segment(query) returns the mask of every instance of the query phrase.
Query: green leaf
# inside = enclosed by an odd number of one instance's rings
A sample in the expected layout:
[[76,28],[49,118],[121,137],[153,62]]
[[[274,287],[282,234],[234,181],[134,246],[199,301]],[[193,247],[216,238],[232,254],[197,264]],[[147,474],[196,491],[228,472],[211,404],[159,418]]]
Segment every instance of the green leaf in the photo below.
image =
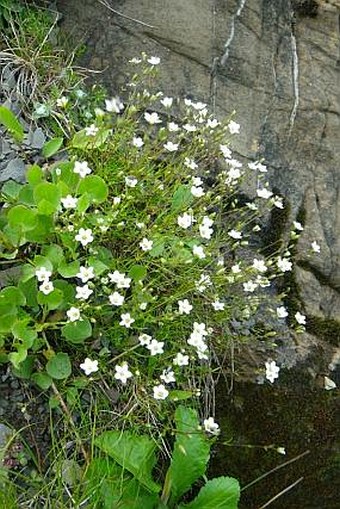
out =
[[134,265],[130,268],[129,272],[129,276],[135,281],[139,281],[145,278],[147,271],[146,267],[139,265]]
[[175,417],[177,434],[171,463],[166,475],[165,486],[167,493],[170,493],[170,500],[173,505],[182,495],[188,491],[194,482],[204,475],[209,459],[210,445],[200,429],[197,411],[180,405],[176,410]]
[[44,177],[44,173],[42,169],[37,165],[33,165],[27,170],[26,174],[26,178],[29,184],[33,185],[34,186],[42,181]]
[[71,146],[74,148],[85,149],[93,148],[97,148],[104,144],[108,137],[112,129],[101,129],[94,135],[96,136],[91,136],[87,135],[85,129],[83,129],[75,134],[71,142]]
[[79,269],[80,265],[79,261],[75,261],[70,263],[62,262],[59,267],[58,271],[61,276],[65,278],[71,278],[75,277],[78,272],[79,274]]
[[79,194],[88,194],[93,202],[98,203],[104,202],[107,198],[108,194],[108,188],[104,180],[100,177],[96,175],[89,175],[82,179],[80,182],[78,189]]
[[50,215],[56,212],[58,208],[60,203],[61,193],[57,185],[47,182],[43,182],[35,186],[34,191],[34,199],[38,209],[39,213],[45,215]]
[[44,157],[48,158],[56,154],[61,147],[63,143],[63,137],[56,137],[46,142],[42,148],[42,153]]
[[35,204],[33,194],[33,188],[31,184],[27,184],[22,186],[19,194],[18,201],[22,204],[27,205],[30,207],[35,206]]
[[83,214],[89,207],[91,204],[91,199],[88,193],[84,193],[83,195],[79,197],[76,208],[77,212],[79,212],[79,214]]
[[172,390],[169,395],[169,399],[170,399],[173,401],[180,401],[192,398],[193,397],[193,393],[192,391],[178,390]]
[[9,286],[0,291],[0,304],[12,304],[18,306],[24,306],[26,303],[26,299],[24,295],[20,289],[14,286]]
[[52,379],[47,373],[41,372],[36,372],[31,375],[31,377],[32,381],[36,383],[41,390],[46,390],[50,387],[52,383]]
[[70,322],[63,326],[61,330],[62,330],[62,334],[70,343],[76,344],[83,343],[85,339],[91,336],[92,332],[92,328],[91,324],[87,319],[83,319],[75,322]]
[[11,110],[10,110],[4,106],[0,106],[0,123],[6,127],[13,137],[18,143],[22,142],[24,136],[24,132],[23,128],[18,120]]
[[173,212],[178,211],[182,209],[186,209],[193,201],[193,196],[188,185],[180,185],[176,191],[174,192],[172,200],[171,209]]
[[20,347],[20,346],[17,348],[17,352],[12,352],[8,355],[9,361],[13,364],[14,368],[18,369],[20,368],[20,364],[26,359],[27,355],[27,349],[24,347]]
[[179,505],[178,509],[237,509],[240,496],[240,487],[238,482],[236,479],[229,477],[218,477],[209,481],[203,486],[194,500],[188,504],[183,504]]
[[12,198],[12,199],[16,199],[19,195],[19,193],[22,187],[22,184],[20,184],[12,180],[8,180],[10,181],[5,182],[3,186],[2,187],[1,192],[4,196]]
[[50,244],[52,245],[47,245],[43,246],[42,253],[53,265],[55,271],[64,260],[64,257],[63,250],[59,245],[55,244]]
[[9,210],[8,215],[8,219],[9,225],[13,228],[18,229],[24,232],[31,230],[36,227],[37,223],[37,214],[36,210],[34,210],[23,205],[17,205]]
[[37,282],[36,278],[31,278],[26,281],[22,281],[17,285],[24,294],[26,298],[26,302],[27,306],[33,307],[37,306],[37,302],[36,298],[37,294]]
[[32,347],[35,339],[37,338],[37,334],[36,330],[28,327],[29,319],[24,319],[15,322],[12,327],[11,331],[14,337],[15,338],[20,340],[27,349]]
[[[14,365],[13,374],[19,378],[28,379],[32,376],[31,375],[34,365],[35,360],[33,356],[25,356],[27,357],[24,360],[19,362],[17,366]],[[23,351],[27,355],[27,351],[23,348],[22,349],[22,353]],[[19,356],[19,358],[21,354],[20,352]]]
[[36,255],[33,260],[36,267],[36,269],[41,268],[43,267],[52,272],[53,272],[53,267],[52,263],[48,258],[48,257],[40,255]]
[[92,256],[88,258],[88,265],[93,267],[96,275],[97,276],[101,275],[103,273],[109,269],[109,266],[104,263],[99,259],[96,257]]
[[149,255],[152,257],[157,257],[162,255],[164,251],[165,247],[165,243],[161,236],[158,238],[154,238],[153,241],[153,246],[151,250],[149,251]]
[[59,308],[61,303],[63,302],[64,296],[62,290],[55,288],[54,289],[54,290],[48,294],[47,295],[39,291],[37,294],[37,300],[38,304],[47,306],[49,310],[55,310]]
[[68,354],[60,352],[55,355],[47,362],[46,367],[47,374],[51,377],[58,380],[67,378],[71,375],[72,369],[70,360]]
[[146,436],[138,436],[132,433],[115,431],[107,431],[95,439],[95,445],[111,457],[125,469],[132,473],[137,480],[151,492],[158,493],[160,489],[159,485],[154,482],[152,478],[152,471],[156,462],[155,450],[156,446],[155,442]]
[[10,332],[13,325],[17,319],[17,315],[18,311],[16,306],[12,303],[3,303],[5,304],[0,304],[0,333],[5,333]]

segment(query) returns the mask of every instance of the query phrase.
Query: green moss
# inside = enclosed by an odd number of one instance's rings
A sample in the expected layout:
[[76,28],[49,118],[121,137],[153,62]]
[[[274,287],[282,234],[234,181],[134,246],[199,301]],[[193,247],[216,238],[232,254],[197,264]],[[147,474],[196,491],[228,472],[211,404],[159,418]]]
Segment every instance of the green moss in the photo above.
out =
[[340,346],[340,321],[332,319],[325,319],[318,317],[308,317],[307,325],[306,328],[308,332],[321,338],[325,341],[332,344],[336,346]]
[[[290,207],[289,203],[284,200],[284,205],[283,210],[273,206],[268,224],[263,230],[262,241],[264,246],[261,250],[264,256],[272,256],[276,252],[283,246],[285,234],[287,230],[287,225],[290,214],[291,207]],[[279,194],[274,191],[274,194]]]

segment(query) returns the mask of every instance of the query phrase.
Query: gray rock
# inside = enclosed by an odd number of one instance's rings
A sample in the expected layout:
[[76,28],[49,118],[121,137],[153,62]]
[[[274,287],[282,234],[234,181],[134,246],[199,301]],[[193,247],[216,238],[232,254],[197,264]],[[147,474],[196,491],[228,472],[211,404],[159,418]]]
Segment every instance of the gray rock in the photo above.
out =
[[10,160],[8,164],[4,168],[0,170],[0,182],[4,182],[8,180],[14,180],[18,182],[25,182],[25,164],[23,160],[19,158],[14,159]]
[[46,140],[46,137],[42,129],[40,128],[38,128],[34,130],[31,137],[30,142],[31,147],[37,149],[41,149],[43,146]]

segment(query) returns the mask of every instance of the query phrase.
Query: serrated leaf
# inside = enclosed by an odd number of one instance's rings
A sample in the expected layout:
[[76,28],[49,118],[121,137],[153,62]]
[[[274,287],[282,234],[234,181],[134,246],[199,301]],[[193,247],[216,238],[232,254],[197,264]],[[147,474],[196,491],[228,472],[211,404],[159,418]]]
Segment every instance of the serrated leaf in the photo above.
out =
[[23,139],[24,135],[24,131],[22,126],[19,121],[13,113],[13,112],[4,106],[0,106],[0,123],[4,125],[8,130],[15,140],[20,143]]
[[55,355],[47,362],[46,366],[46,370],[49,376],[55,379],[64,379],[71,375],[72,369],[71,363],[68,354],[60,352]]
[[196,411],[180,405],[176,410],[175,414],[176,428],[177,431],[173,454],[170,466],[167,472],[165,484],[170,492],[170,498],[171,504],[174,504],[182,495],[188,491],[194,482],[204,475],[209,460],[210,450],[210,445],[199,428],[199,419]]
[[63,138],[61,137],[56,137],[46,142],[42,148],[42,155],[47,158],[48,158],[56,154],[61,147],[63,143]]
[[187,504],[183,504],[179,505],[178,509],[237,509],[240,496],[240,488],[239,483],[236,479],[229,477],[219,477],[209,481],[202,487],[197,496],[193,501]]
[[137,480],[151,492],[158,493],[160,489],[159,485],[152,480],[152,471],[156,462],[155,450],[156,446],[153,440],[146,436],[138,436],[132,433],[115,431],[107,431],[95,439],[95,445],[111,457],[125,469],[132,473]]
[[[27,350],[26,353],[26,358],[22,361],[19,362],[17,366],[14,366],[13,370],[13,374],[18,377],[21,378],[25,379],[29,379],[33,370],[35,360],[33,356],[27,356]],[[20,348],[23,352],[25,351],[24,347],[19,346],[21,347]],[[19,352],[19,347],[18,350]]]
[[193,201],[193,196],[188,185],[180,185],[174,193],[173,196],[171,205],[171,209],[173,212],[182,210],[187,208]]
[[83,343],[85,339],[89,338],[92,333],[92,328],[91,323],[86,319],[82,319],[84,320],[79,320],[75,322],[70,322],[63,326],[61,330],[62,330],[62,334],[70,343],[76,344]]

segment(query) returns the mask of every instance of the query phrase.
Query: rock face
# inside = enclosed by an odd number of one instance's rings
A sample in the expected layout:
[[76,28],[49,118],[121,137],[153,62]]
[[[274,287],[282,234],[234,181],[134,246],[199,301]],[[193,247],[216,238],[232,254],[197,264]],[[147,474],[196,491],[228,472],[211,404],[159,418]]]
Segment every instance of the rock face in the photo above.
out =
[[[113,94],[125,80],[127,60],[144,52],[162,57],[163,90],[167,95],[188,96],[208,103],[217,116],[226,117],[236,110],[236,120],[243,126],[234,148],[244,160],[263,157],[269,167],[271,185],[286,198],[289,208],[288,229],[293,220],[299,219],[306,227],[299,241],[296,256],[296,285],[305,313],[320,325],[331,319],[336,342],[340,336],[340,148],[340,80],[339,29],[340,1],[288,0],[135,0],[102,1],[83,0],[58,0],[58,8],[64,16],[64,27],[89,46],[84,62],[87,67],[102,71],[102,80]],[[321,255],[313,253],[310,246],[315,239],[321,247]]]

